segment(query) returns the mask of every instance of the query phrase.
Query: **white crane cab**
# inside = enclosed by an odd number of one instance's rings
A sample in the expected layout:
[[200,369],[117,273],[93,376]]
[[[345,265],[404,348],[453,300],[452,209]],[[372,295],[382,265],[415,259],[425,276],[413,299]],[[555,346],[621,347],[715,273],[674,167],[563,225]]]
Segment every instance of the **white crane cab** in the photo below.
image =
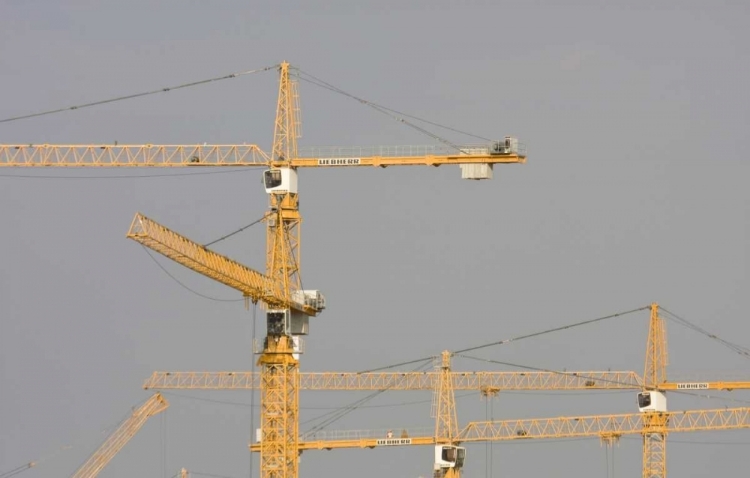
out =
[[639,392],[637,397],[639,412],[667,412],[667,404],[666,395],[662,392],[652,391]]
[[296,170],[289,168],[277,168],[264,171],[263,178],[263,182],[265,189],[268,194],[275,193],[286,193],[297,194],[298,190],[297,174]]
[[437,445],[435,448],[435,457],[434,470],[437,470],[449,468],[462,468],[465,462],[466,450],[464,447],[460,447],[449,445]]

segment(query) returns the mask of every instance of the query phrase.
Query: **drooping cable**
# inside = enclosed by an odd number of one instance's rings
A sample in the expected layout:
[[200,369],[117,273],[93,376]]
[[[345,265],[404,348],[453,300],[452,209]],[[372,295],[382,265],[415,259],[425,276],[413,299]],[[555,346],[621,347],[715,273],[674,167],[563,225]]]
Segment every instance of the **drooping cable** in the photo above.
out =
[[[318,431],[337,421],[353,411],[361,407],[361,406],[384,392],[389,390],[387,387],[386,389],[378,390],[369,394],[365,397],[350,404],[328,413],[303,422],[306,423],[331,415],[325,421],[315,426],[306,433],[313,433]],[[429,365],[429,362],[416,368],[412,371],[418,371]]]
[[[490,471],[490,445],[492,444],[492,440],[487,440],[484,444],[484,478],[491,478]],[[488,396],[486,401],[484,405],[484,417],[485,421],[491,422],[490,417],[490,397]]]
[[166,478],[167,474],[167,467],[166,465],[167,461],[166,457],[167,451],[167,440],[166,409],[162,414],[160,422],[161,422],[161,456],[162,472],[162,476]]
[[145,246],[142,246],[144,250],[160,269],[166,274],[173,280],[181,286],[194,294],[206,299],[219,302],[233,302],[244,301],[244,298],[238,299],[224,299],[208,296],[194,290],[183,283],[168,271],[158,261]]
[[[8,478],[34,467],[48,460],[55,458],[62,452],[76,448],[86,439],[82,436],[58,448],[55,451],[40,458],[32,461],[8,471],[0,473],[0,478]],[[129,412],[124,415],[122,419],[115,423],[109,425],[100,430],[101,434],[109,433],[124,422],[130,415],[132,413]],[[80,463],[79,468],[82,464],[84,463]],[[139,403],[136,407],[141,405]]]
[[[203,401],[217,404],[241,407],[248,407],[257,408],[258,405],[224,400],[212,399],[201,397],[166,391],[161,391],[163,395],[171,396],[190,400]],[[360,405],[359,408],[389,408],[422,404],[432,402],[431,398],[424,400],[417,400],[371,405]],[[344,406],[300,406],[299,410],[328,410],[333,413]],[[474,395],[474,392],[468,392],[456,395],[456,399],[463,398],[469,396]],[[514,392],[505,392],[509,394]]]
[[604,446],[606,465],[607,474],[607,478],[611,478],[610,475],[609,455],[609,445],[607,444],[608,445]]
[[612,478],[615,478],[616,471],[615,464],[615,451],[614,444],[611,445],[612,449]]
[[[386,388],[384,389],[375,391],[360,399],[350,404],[328,413],[303,422],[300,424],[307,423],[320,419],[326,416],[330,416],[326,420],[314,426],[305,433],[314,433],[321,430],[331,424],[337,421],[353,411],[359,408],[364,404],[381,394],[390,389]],[[413,373],[430,365],[429,362],[413,369]]]
[[[489,470],[489,476],[492,477],[493,475],[493,471],[494,449],[494,442],[490,440]],[[490,403],[490,422],[494,422],[494,406],[493,397],[488,395],[488,400]]]
[[145,92],[122,96],[92,102],[79,105],[50,110],[8,118],[0,119],[0,123],[10,122],[35,117],[68,111],[130,99],[161,93],[165,93],[171,91],[205,84],[238,77],[251,74],[267,71],[278,67],[280,65],[275,65],[267,67],[253,70],[248,70],[221,76],[182,84],[175,86],[167,87]]
[[[255,432],[254,422],[255,412],[254,410],[255,406],[255,389],[250,390],[250,423],[251,443],[252,441],[252,437]],[[257,306],[257,302],[253,302],[252,327],[252,341],[253,347],[255,346],[256,336],[256,326]],[[252,478],[254,461],[253,458],[253,454],[251,451],[249,459],[249,478]],[[255,368],[255,360],[251,360],[251,372],[254,376]]]

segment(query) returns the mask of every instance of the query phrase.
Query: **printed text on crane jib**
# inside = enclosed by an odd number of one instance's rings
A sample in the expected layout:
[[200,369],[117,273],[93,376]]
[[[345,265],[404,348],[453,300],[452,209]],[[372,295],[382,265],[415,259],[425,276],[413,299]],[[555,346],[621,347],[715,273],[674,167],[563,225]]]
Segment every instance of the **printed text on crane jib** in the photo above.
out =
[[318,159],[318,166],[337,166],[360,165],[361,163],[361,158],[322,158]]
[[377,446],[384,446],[405,445],[411,445],[412,441],[411,439],[397,438],[391,439],[379,439],[375,442]]

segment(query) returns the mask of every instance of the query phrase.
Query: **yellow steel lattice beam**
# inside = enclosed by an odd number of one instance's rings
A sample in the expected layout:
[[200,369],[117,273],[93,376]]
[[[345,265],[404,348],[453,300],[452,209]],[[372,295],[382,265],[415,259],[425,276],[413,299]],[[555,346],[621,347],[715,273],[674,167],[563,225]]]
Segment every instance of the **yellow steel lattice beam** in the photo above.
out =
[[526,155],[519,153],[499,155],[490,153],[490,147],[467,146],[468,153],[464,154],[444,148],[431,146],[387,146],[335,148],[313,148],[288,161],[273,160],[256,145],[116,145],[96,144],[66,145],[0,144],[0,167],[192,167],[241,166],[282,166],[298,168],[421,166],[432,166],[470,164],[501,164],[526,163]]
[[[654,414],[644,413],[539,419],[511,420],[488,422],[471,422],[460,433],[458,441],[463,442],[511,440],[522,438],[562,438],[587,437],[605,435],[617,435],[739,429],[750,428],[750,408],[678,411]],[[653,415],[660,415],[665,420],[654,420]]]
[[133,411],[132,415],[120,425],[90,457],[78,470],[73,476],[73,478],[92,478],[97,476],[101,471],[111,460],[128,442],[140,429],[144,425],[148,418],[165,410],[168,406],[168,403],[158,392],[137,409]]
[[[456,438],[455,443],[542,439],[599,437],[616,438],[625,435],[663,434],[681,432],[732,430],[750,428],[750,407],[729,409],[699,410],[668,412],[660,414],[660,420],[644,413],[514,420],[469,423]],[[404,428],[401,434],[387,439],[384,430],[323,431],[301,436],[299,443],[300,450],[351,448],[371,448],[387,446],[429,445],[437,443],[435,437],[426,436],[425,429],[414,429]],[[249,448],[253,451],[259,451],[260,445],[255,443]]]
[[[626,371],[559,372],[450,372],[454,390],[591,390],[606,389],[641,390],[643,386],[642,379],[634,372]],[[440,376],[440,372],[370,372],[366,373],[346,372],[300,372],[300,389],[321,391],[330,390],[435,390]],[[209,372],[170,372],[156,371],[142,385],[146,389],[260,389],[260,373],[243,371]]]
[[19,145],[0,145],[0,167],[186,167],[209,166],[263,166],[268,164],[270,157],[255,145],[76,145]]
[[272,280],[265,275],[213,251],[174,232],[139,213],[134,218],[127,237],[191,269],[239,291],[254,300],[262,301],[272,307],[291,307],[314,316],[318,312],[311,307],[296,303]]

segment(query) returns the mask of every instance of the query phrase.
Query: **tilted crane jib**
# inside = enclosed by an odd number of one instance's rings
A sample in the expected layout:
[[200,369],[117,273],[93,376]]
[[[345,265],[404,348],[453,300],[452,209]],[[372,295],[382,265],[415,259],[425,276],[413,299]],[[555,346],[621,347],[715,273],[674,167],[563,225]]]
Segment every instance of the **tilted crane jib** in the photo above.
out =
[[141,428],[150,417],[160,413],[168,407],[168,403],[160,393],[156,393],[133,412],[104,442],[77,471],[72,478],[95,478],[114,457],[129,441]]
[[271,278],[246,266],[213,251],[193,241],[138,213],[135,217],[128,232],[127,237],[191,269],[239,291],[254,301],[263,301],[268,307],[285,308],[292,308],[307,315],[313,316],[325,309],[325,298],[316,291],[286,291]]

